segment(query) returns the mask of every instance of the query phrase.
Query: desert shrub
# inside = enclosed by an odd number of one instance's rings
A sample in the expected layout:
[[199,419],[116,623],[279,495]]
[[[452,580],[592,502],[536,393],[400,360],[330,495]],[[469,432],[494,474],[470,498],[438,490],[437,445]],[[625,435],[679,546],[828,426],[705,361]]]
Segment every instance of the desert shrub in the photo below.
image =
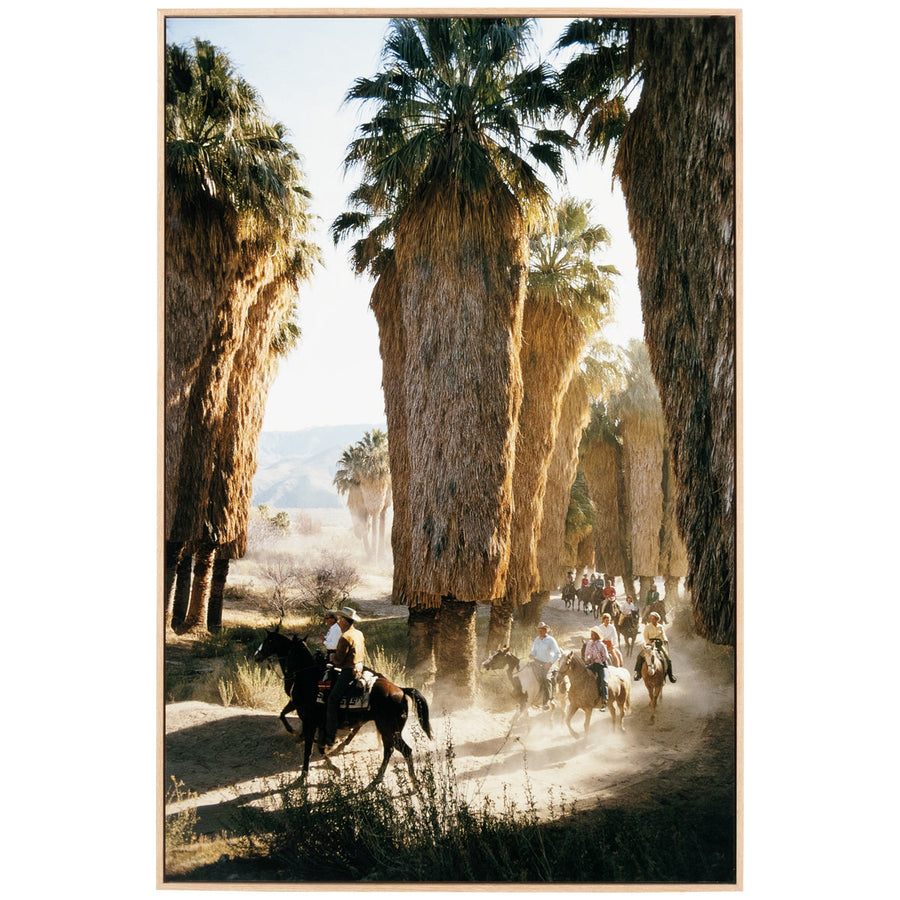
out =
[[[198,817],[196,805],[191,804],[180,811],[166,816],[164,828],[165,847],[169,850],[192,843],[196,840],[196,826]],[[184,784],[171,776],[171,784],[167,789],[165,799],[166,804],[179,803],[183,801],[196,798],[196,793],[184,791]]]
[[322,523],[305,512],[298,512],[293,520],[292,526],[295,533],[305,536],[320,534],[322,531]]

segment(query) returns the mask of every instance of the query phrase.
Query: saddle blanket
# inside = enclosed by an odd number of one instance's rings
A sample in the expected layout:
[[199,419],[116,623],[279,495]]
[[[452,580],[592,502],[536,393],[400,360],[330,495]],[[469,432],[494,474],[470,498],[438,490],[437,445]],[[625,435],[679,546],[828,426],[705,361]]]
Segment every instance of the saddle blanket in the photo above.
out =
[[[361,710],[368,709],[371,690],[379,675],[369,669],[364,669],[362,675],[353,682],[348,692],[342,699],[340,705],[340,709]],[[317,696],[317,703],[326,704],[333,681],[319,682],[319,688]]]

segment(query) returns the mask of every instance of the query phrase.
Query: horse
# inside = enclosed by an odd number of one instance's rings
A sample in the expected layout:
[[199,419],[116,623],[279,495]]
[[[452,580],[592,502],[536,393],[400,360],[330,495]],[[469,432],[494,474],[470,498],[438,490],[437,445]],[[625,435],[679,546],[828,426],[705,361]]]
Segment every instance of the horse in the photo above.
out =
[[574,608],[576,600],[577,593],[573,582],[567,582],[562,589],[562,600],[564,601],[565,609]]
[[642,679],[647,689],[650,701],[650,724],[655,721],[656,706],[661,697],[662,690],[666,680],[667,668],[666,660],[660,649],[653,645],[644,645],[640,655],[644,661],[642,667]]
[[545,703],[543,683],[546,679],[541,676],[529,662],[523,662],[509,651],[509,646],[500,648],[480,664],[482,669],[488,671],[505,668],[513,688],[513,692],[518,708],[511,723],[511,727],[529,707],[550,708],[551,712],[556,708],[556,702],[551,696]]
[[630,657],[634,650],[634,645],[639,629],[639,618],[636,612],[632,614],[620,615],[617,628],[620,647],[624,638],[626,652],[626,656]]
[[[585,723],[584,736],[588,735],[593,709],[602,704],[595,675],[575,651],[568,651],[563,657],[557,671],[557,678],[568,677],[570,684],[568,695],[568,711],[566,717],[566,724],[574,738],[580,737],[571,726],[571,721],[576,711],[582,709],[585,713]],[[631,678],[627,669],[608,666],[607,673],[608,699],[606,703],[612,722],[613,730],[624,731],[624,715],[630,710]]]
[[[312,654],[304,639],[282,635],[277,630],[268,632],[253,657],[258,663],[272,656],[277,656],[285,673],[285,682],[291,676],[290,700],[301,721],[304,746],[301,781],[307,778],[315,734],[325,725],[326,704],[318,700],[319,686],[325,674],[327,663],[322,654]],[[428,705],[424,696],[414,688],[397,686],[379,673],[371,673],[376,677],[371,689],[368,709],[347,708],[346,712],[351,729],[347,738],[331,753],[342,750],[366,721],[374,721],[383,745],[383,757],[379,771],[369,786],[373,787],[381,782],[394,749],[398,749],[406,760],[412,782],[417,785],[411,748],[401,737],[408,713],[407,696],[413,700],[420,725],[427,736],[432,739]],[[333,771],[340,771],[329,758],[330,752],[320,747],[325,764]]]
[[649,616],[651,612],[657,612],[660,616],[662,624],[667,624],[667,617],[665,604],[664,600],[661,599],[657,601],[649,604],[644,607],[641,614],[641,623],[646,624],[649,620]]

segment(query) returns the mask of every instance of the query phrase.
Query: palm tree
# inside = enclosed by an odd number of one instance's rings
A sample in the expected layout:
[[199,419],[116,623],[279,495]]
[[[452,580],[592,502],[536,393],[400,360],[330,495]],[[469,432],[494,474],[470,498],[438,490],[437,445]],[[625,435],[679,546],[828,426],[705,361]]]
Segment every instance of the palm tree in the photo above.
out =
[[510,564],[504,599],[493,604],[489,648],[507,643],[513,608],[529,604],[523,620],[536,623],[555,583],[541,585],[537,553],[548,474],[565,394],[589,341],[596,338],[612,312],[614,266],[599,264],[596,254],[610,242],[607,230],[591,222],[591,203],[567,197],[556,206],[554,228],[541,230],[530,239],[529,282],[524,311],[521,361],[524,391],[516,440],[513,485],[515,516],[512,523]]
[[165,191],[165,464],[165,535],[172,548],[166,559],[179,559],[185,544],[192,542],[197,553],[187,626],[205,629],[205,597],[215,549],[244,539],[249,501],[237,487],[243,477],[223,474],[230,461],[235,471],[255,467],[255,440],[245,411],[229,421],[229,410],[240,393],[251,406],[263,385],[259,372],[290,287],[314,261],[317,249],[306,243],[308,194],[302,184],[296,150],[287,142],[284,126],[267,121],[258,95],[235,71],[227,57],[209,43],[197,40],[192,51],[167,45]]
[[[363,539],[366,554],[378,559],[384,549],[386,514],[391,505],[391,475],[389,463],[387,433],[375,428],[371,433],[367,431],[362,439],[344,450],[338,464],[333,483],[341,494],[348,493],[348,505],[354,520],[355,533]],[[371,544],[368,537],[375,532]]]
[[[561,86],[568,91],[591,150],[603,153],[615,147],[614,174],[622,185],[637,253],[645,335],[654,376],[659,388],[678,489],[678,519],[689,557],[688,583],[699,633],[715,642],[731,644],[735,638],[736,565],[736,270],[735,131],[736,125],[735,18],[727,16],[585,20],[566,30],[557,45],[586,47],[561,74]],[[640,98],[630,115],[626,112],[628,92],[640,85]]]
[[377,109],[347,150],[346,165],[362,168],[362,199],[371,212],[389,219],[405,353],[402,384],[409,463],[408,487],[410,579],[422,594],[442,598],[438,683],[454,690],[464,703],[474,692],[474,604],[503,595],[509,558],[514,442],[521,400],[520,342],[527,267],[527,228],[547,213],[550,195],[526,156],[560,174],[562,151],[572,140],[564,131],[544,128],[540,117],[558,97],[551,89],[545,66],[524,67],[533,23],[522,19],[472,18],[392,19],[385,41],[383,69],[373,78],[358,79],[347,99],[374,103]]

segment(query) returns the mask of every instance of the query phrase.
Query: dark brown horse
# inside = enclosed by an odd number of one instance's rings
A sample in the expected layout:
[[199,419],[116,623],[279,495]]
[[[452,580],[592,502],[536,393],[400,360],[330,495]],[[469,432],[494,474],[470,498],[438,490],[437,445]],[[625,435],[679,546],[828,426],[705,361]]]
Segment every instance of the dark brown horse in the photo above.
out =
[[626,657],[630,657],[634,651],[635,641],[637,637],[639,629],[639,617],[637,613],[625,615],[620,615],[617,629],[619,638],[620,648],[624,639],[626,653]]
[[[268,632],[253,657],[257,663],[275,655],[282,665],[286,686],[290,677],[290,702],[285,712],[292,708],[296,710],[302,724],[304,749],[301,779],[307,777],[315,735],[324,728],[326,705],[319,701],[319,685],[327,669],[324,655],[311,653],[304,640],[280,634],[277,630]],[[331,753],[342,749],[365,722],[374,721],[381,738],[384,751],[381,766],[370,787],[381,782],[394,749],[399,750],[406,760],[412,782],[417,783],[412,757],[412,749],[401,737],[408,714],[407,696],[413,700],[419,722],[426,735],[431,738],[428,703],[417,689],[397,686],[376,672],[376,678],[370,694],[368,709],[348,709],[346,713],[349,720],[350,734],[335,751],[322,751],[323,758],[329,769],[338,770],[330,758]]]
[[644,625],[649,621],[649,616],[651,612],[656,612],[660,614],[662,624],[667,624],[667,619],[666,608],[664,600],[661,599],[653,603],[648,604],[641,610],[641,620]]

